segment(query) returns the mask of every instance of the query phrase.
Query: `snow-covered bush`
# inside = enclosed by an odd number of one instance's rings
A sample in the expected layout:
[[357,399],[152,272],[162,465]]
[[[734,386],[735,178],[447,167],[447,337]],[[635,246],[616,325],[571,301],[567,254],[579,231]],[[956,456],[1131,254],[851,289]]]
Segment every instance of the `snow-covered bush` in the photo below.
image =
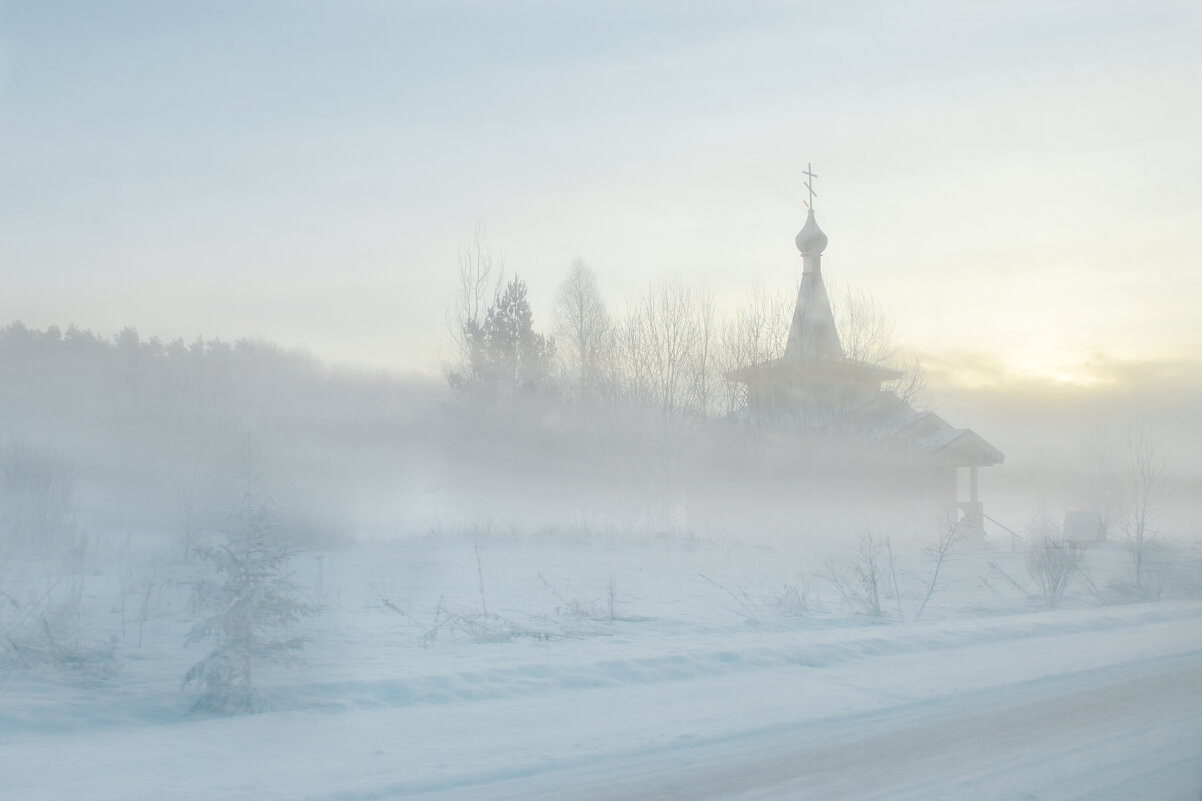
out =
[[69,468],[49,455],[24,442],[12,441],[7,444],[0,455],[0,545],[4,546],[0,556],[7,558],[15,556],[57,556],[72,555],[81,549],[76,526],[76,508],[72,473]]
[[79,668],[103,663],[112,650],[86,645],[80,620],[82,585],[79,575],[85,554],[84,541],[78,534],[72,473],[67,465],[45,452],[22,441],[11,441],[0,448],[0,664],[24,668],[56,667]]
[[259,496],[253,474],[247,473],[242,490],[242,506],[235,525],[220,544],[196,547],[195,553],[211,566],[214,576],[195,582],[192,603],[201,617],[187,633],[185,644],[212,642],[212,649],[185,674],[184,687],[199,685],[201,693],[191,708],[195,711],[229,714],[255,712],[259,707],[254,678],[256,666],[263,663],[285,663],[297,661],[305,640],[292,631],[299,618],[315,614],[316,608],[304,600],[300,586],[284,571],[295,551],[275,529],[273,522],[274,500]]
[[[895,576],[892,547],[888,537],[881,537],[867,527],[859,532],[857,545],[853,551],[849,567],[841,569],[836,560],[829,560],[821,577],[831,583],[852,611],[874,617],[883,617],[880,595],[884,578]],[[897,593],[897,587],[893,585],[893,592]]]
[[1083,552],[1071,547],[1052,536],[1045,534],[1037,538],[1033,537],[1032,545],[1026,556],[1027,571],[1038,587],[1041,599],[1050,609],[1057,606],[1071,582],[1083,572],[1085,564],[1085,557]]
[[33,566],[23,565],[21,570],[0,569],[0,666],[21,669],[63,668],[68,670],[103,671],[108,669],[112,652],[112,647],[87,642],[81,607],[83,583],[77,578],[61,574],[51,565]]
[[921,618],[935,590],[939,585],[940,573],[951,555],[954,548],[968,536],[970,530],[966,521],[959,521],[951,512],[940,517],[936,523],[936,535],[934,539],[921,542],[921,544],[931,564],[930,578],[926,583],[925,595],[915,615],[916,622]]

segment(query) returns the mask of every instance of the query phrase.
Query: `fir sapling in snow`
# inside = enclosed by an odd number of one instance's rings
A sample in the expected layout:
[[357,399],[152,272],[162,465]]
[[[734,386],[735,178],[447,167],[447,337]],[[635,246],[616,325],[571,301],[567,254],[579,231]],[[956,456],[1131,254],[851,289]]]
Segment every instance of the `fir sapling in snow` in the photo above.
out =
[[197,547],[196,554],[209,565],[212,575],[194,583],[193,604],[199,618],[185,637],[185,644],[211,643],[211,651],[188,670],[183,683],[184,687],[196,686],[201,691],[191,710],[224,714],[256,712],[260,706],[255,683],[255,670],[264,663],[288,663],[297,661],[305,640],[294,633],[294,624],[301,618],[315,614],[316,608],[305,601],[300,587],[285,571],[295,550],[274,526],[274,500],[258,491],[254,474],[248,469],[243,479],[241,508],[231,529],[219,544]]

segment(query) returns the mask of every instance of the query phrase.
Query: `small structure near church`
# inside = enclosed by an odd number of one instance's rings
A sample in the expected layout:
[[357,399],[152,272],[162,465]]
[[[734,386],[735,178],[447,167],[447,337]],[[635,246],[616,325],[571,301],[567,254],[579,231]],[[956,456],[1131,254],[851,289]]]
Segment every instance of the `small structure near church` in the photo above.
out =
[[[908,490],[932,494],[933,504],[941,508],[959,507],[960,517],[974,532],[983,533],[984,509],[979,494],[979,468],[1001,463],[1005,455],[971,430],[956,428],[931,411],[920,412],[881,384],[902,377],[898,370],[845,357],[821,270],[821,258],[830,240],[815,221],[812,181],[805,182],[810,194],[806,222],[794,241],[803,259],[803,273],[784,356],[730,372],[727,379],[746,384],[748,414],[770,426],[828,431],[874,446],[868,450],[881,455],[894,470],[908,473],[911,480],[899,483]],[[967,497],[961,500],[960,476],[967,473]],[[805,175],[810,179],[816,177],[808,167]]]

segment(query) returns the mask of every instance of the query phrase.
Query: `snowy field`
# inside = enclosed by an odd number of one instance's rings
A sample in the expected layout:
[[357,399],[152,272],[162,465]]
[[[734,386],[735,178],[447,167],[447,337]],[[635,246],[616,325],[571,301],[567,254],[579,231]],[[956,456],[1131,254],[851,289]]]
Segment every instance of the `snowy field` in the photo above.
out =
[[202,644],[184,648],[192,583],[204,564],[183,562],[177,550],[123,535],[100,543],[72,575],[50,580],[29,565],[5,586],[78,598],[73,620],[58,624],[64,660],[28,651],[5,657],[0,691],[0,799],[321,799],[927,799],[1196,799],[1202,791],[1202,601],[1197,600],[1198,553],[1182,547],[1161,601],[1106,604],[1112,579],[1128,570],[1129,555],[1118,546],[1088,552],[1088,579],[1075,580],[1057,609],[1045,608],[1027,572],[1023,555],[1004,544],[961,544],[949,559],[921,619],[916,616],[928,588],[932,561],[915,543],[895,544],[896,562],[881,580],[881,617],[859,614],[824,574],[853,566],[854,544],[816,556],[799,545],[753,545],[678,537],[444,535],[299,553],[291,563],[296,579],[322,611],[297,627],[307,639],[302,665],[258,670],[263,712],[227,718],[188,713],[195,692],[180,690],[184,673],[205,653]]

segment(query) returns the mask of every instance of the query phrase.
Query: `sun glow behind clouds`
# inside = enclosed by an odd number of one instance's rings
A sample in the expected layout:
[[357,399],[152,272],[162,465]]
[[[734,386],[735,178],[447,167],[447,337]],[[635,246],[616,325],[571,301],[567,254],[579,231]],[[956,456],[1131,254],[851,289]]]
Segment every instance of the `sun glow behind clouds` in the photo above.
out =
[[1160,357],[1147,353],[1132,352],[1123,356],[1094,351],[1050,351],[1043,353],[1013,351],[1009,356],[965,350],[954,350],[932,354],[920,354],[929,376],[937,406],[941,393],[951,398],[965,392],[982,392],[1023,405],[1049,403],[1056,405],[1078,401],[1088,398],[1117,400],[1126,399],[1128,413],[1133,415],[1142,402],[1146,414],[1154,416],[1159,407],[1188,407],[1202,400],[1202,354],[1197,353]]
[[[957,359],[959,375],[951,374],[951,381],[966,386],[995,386],[1040,384],[1071,389],[1099,389],[1116,386],[1122,379],[1115,369],[1114,360],[1098,350],[1032,343],[1007,347],[1003,342],[1001,347],[996,347],[994,358]],[[1145,353],[1134,358],[1139,361],[1153,355]]]
[[934,386],[970,389],[997,389],[1007,387],[1041,385],[1047,388],[1086,389],[1114,386],[1115,379],[1082,362],[1073,360],[1057,361],[1047,359],[1013,360],[986,353],[968,353],[962,352],[933,354],[923,358]]
[[832,281],[869,291],[896,316],[896,329],[952,383],[987,386],[1009,381],[1104,389],[1117,380],[1108,360],[1153,361],[1202,349],[1194,308],[1202,290],[1195,255],[1202,250],[1202,107],[1193,100],[1202,66],[1194,37],[1200,11],[1190,3],[926,4],[921,11],[878,2],[814,8],[772,3],[733,10],[714,4],[633,3],[605,15],[554,4],[408,9],[398,4],[300,5],[284,20],[261,4],[229,5],[219,14],[116,3],[66,22],[33,4],[0,6],[6,121],[0,136],[0,260],[8,314],[35,326],[77,324],[111,334],[128,324],[162,337],[258,335],[338,360],[435,372],[460,248],[482,217],[497,255],[528,281],[537,324],[549,329],[554,288],[575,256],[591,263],[615,312],[653,283],[675,276],[724,296],[791,285],[800,266],[791,239],[804,217],[799,171],[811,160],[819,174],[818,217],[831,239],[824,267]]

